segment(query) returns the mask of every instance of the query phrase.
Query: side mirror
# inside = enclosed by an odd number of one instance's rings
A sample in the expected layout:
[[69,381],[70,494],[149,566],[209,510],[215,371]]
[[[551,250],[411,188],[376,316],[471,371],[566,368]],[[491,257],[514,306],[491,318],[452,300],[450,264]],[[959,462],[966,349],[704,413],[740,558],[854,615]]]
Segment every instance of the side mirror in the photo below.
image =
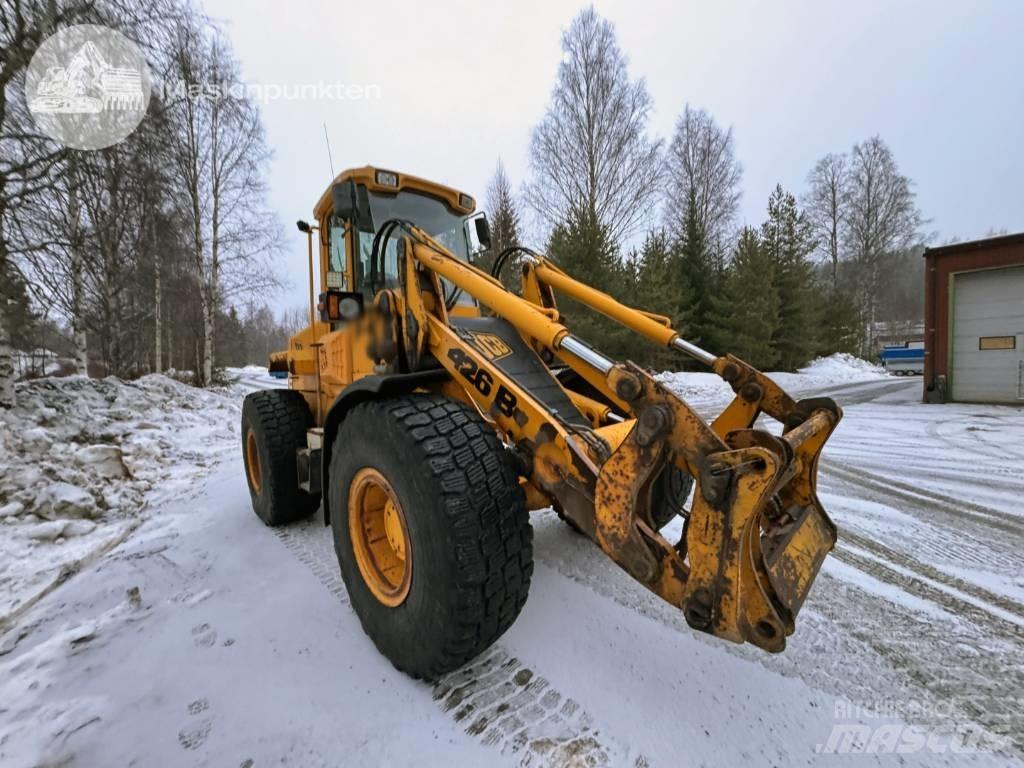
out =
[[332,188],[333,213],[336,218],[350,221],[360,230],[366,232],[374,232],[368,194],[365,185],[357,185],[353,180],[335,184]]
[[474,220],[477,239],[480,246],[481,250],[490,250],[492,245],[490,227],[486,215],[481,215]]

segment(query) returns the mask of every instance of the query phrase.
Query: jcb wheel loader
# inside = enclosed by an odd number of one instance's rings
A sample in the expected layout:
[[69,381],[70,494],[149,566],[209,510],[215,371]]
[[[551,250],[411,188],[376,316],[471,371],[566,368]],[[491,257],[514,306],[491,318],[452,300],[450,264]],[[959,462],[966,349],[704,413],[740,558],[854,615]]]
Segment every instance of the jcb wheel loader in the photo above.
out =
[[[527,511],[552,508],[634,578],[680,610],[694,630],[780,652],[822,563],[836,541],[836,530],[815,494],[817,463],[823,445],[842,416],[831,399],[793,400],[771,380],[733,355],[716,356],[683,339],[664,317],[629,307],[567,275],[547,257],[521,247],[497,256],[491,274],[474,266],[473,240],[487,247],[490,233],[471,196],[413,176],[368,167],[342,172],[315,206],[315,224],[297,223],[309,240],[310,325],[290,339],[288,350],[271,357],[271,371],[287,375],[289,388],[249,394],[242,416],[243,455],[255,512],[270,526],[298,520],[322,505],[353,607],[377,648],[401,670],[432,680],[477,656],[512,624],[526,600],[532,572],[532,533]],[[556,291],[602,313],[650,341],[705,364],[731,385],[736,397],[710,424],[638,365],[612,360],[573,334],[557,308]],[[513,254],[521,265],[521,292],[507,291],[499,277]],[[658,532],[677,514],[685,519],[679,541],[669,541]],[[320,300],[314,305],[314,249],[319,256]],[[754,427],[762,414],[781,424],[775,432]]]

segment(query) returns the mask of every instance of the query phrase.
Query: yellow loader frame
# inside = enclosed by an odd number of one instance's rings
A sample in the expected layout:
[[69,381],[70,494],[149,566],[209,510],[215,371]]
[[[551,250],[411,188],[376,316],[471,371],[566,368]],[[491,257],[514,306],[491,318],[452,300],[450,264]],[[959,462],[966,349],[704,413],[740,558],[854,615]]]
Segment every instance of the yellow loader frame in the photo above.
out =
[[[379,290],[356,317],[338,321],[329,291],[321,296],[319,320],[312,311],[314,229],[309,225],[311,323],[270,366],[289,370],[291,387],[302,392],[315,416],[308,447],[314,452],[306,487],[330,494],[330,449],[336,432],[352,402],[400,391],[433,391],[473,404],[520,460],[522,486],[530,509],[555,508],[636,580],[682,611],[690,627],[736,642],[750,642],[770,652],[781,651],[827,553],[833,548],[838,534],[815,493],[820,452],[843,414],[829,398],[795,401],[772,380],[733,355],[716,356],[683,339],[666,318],[628,306],[572,278],[545,256],[523,249],[521,296],[507,290],[497,278],[458,258],[414,223],[394,220],[393,235],[397,244],[400,285]],[[692,407],[635,364],[613,361],[571,333],[557,309],[556,291],[594,309],[650,341],[705,364],[730,385],[736,396],[709,425]],[[601,401],[565,386],[565,393],[590,425],[569,422],[502,367],[510,346],[501,337],[465,329],[455,320],[480,310],[446,302],[446,285],[464,292],[495,317],[504,319],[547,366],[566,365],[601,394]],[[695,478],[692,503],[681,540],[671,543],[657,531],[650,514],[652,481],[670,464]],[[403,175],[399,183],[445,198],[452,207],[469,214],[474,206],[471,197]],[[338,178],[372,185],[377,176],[370,168],[347,172]],[[330,189],[316,207],[321,231],[331,214]],[[780,423],[777,433],[754,427],[761,415]],[[345,229],[351,271],[353,231]],[[321,285],[326,271],[322,236]]]

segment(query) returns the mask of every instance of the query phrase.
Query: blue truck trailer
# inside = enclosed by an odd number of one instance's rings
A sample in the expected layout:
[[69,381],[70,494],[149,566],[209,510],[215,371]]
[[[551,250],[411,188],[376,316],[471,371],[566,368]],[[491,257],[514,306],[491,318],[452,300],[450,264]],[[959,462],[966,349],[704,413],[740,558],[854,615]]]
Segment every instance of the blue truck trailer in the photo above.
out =
[[881,354],[882,362],[887,371],[896,375],[918,375],[923,374],[924,364],[924,341],[911,341],[903,344],[886,345]]

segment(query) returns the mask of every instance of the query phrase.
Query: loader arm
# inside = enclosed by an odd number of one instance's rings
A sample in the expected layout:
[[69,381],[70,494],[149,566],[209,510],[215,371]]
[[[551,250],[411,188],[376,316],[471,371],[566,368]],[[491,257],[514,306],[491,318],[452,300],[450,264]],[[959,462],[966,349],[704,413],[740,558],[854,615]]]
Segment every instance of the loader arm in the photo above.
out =
[[[843,414],[827,398],[795,402],[770,379],[734,356],[717,357],[684,340],[665,318],[626,306],[567,275],[542,256],[530,257],[524,267],[522,298],[505,289],[497,279],[459,260],[420,229],[406,227],[399,250],[405,261],[400,317],[405,317],[402,339],[408,360],[436,359],[500,433],[519,459],[529,498],[554,505],[633,577],[682,611],[690,627],[737,642],[751,642],[767,651],[780,652],[824,559],[836,542],[836,530],[815,493],[818,455]],[[684,401],[635,364],[611,360],[572,334],[561,320],[554,301],[554,291],[571,296],[648,339],[701,361],[731,385],[736,397],[710,425]],[[669,542],[648,523],[652,480],[670,464],[695,477],[693,498],[680,541]],[[556,358],[570,367],[628,418],[622,420],[580,419],[561,403],[574,395],[537,378],[537,369]],[[489,308],[503,328],[513,329],[518,338],[484,339],[473,325],[450,316],[441,287],[441,278]],[[781,435],[754,427],[762,414],[782,423]],[[610,409],[597,407],[587,412],[608,414]]]

